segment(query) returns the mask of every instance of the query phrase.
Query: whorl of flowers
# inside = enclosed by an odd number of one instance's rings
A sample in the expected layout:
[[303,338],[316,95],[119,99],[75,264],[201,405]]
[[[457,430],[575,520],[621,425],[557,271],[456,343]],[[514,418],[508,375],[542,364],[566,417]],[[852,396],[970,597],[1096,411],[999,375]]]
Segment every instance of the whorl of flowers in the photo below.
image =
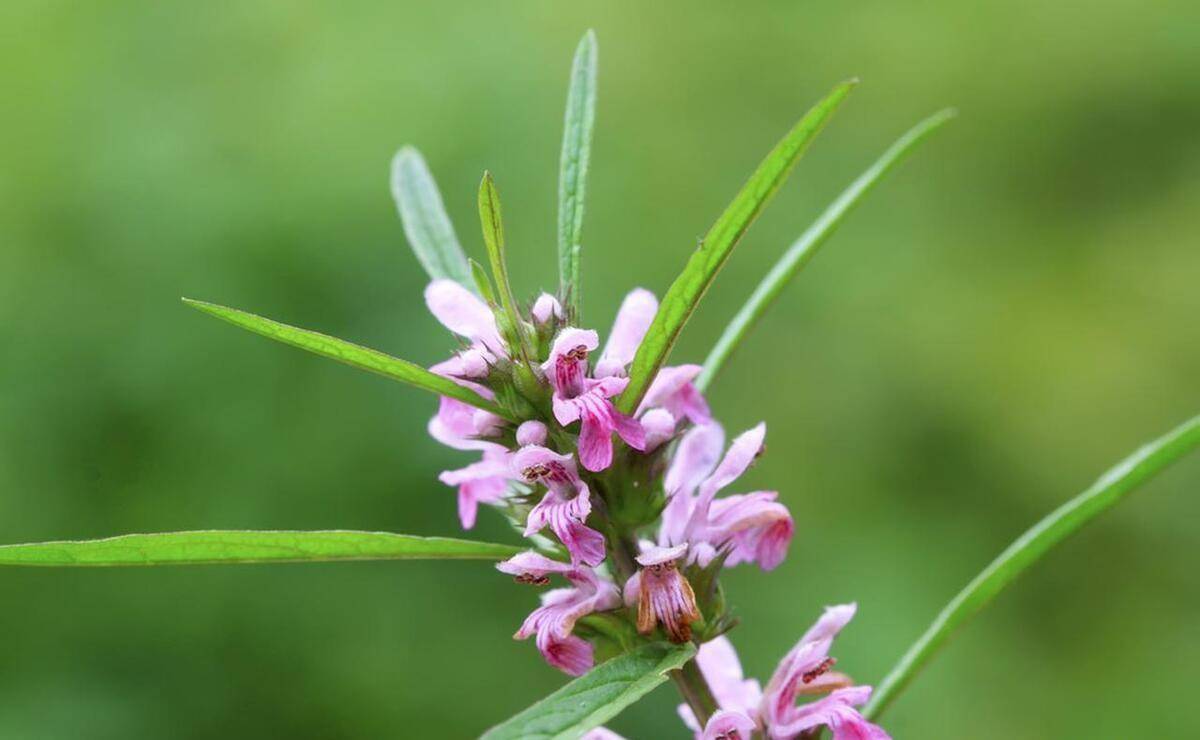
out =
[[[465,344],[432,370],[490,400],[507,399],[505,407],[525,409],[522,418],[512,421],[444,396],[428,428],[438,442],[479,456],[464,467],[442,473],[440,479],[457,490],[460,524],[470,530],[481,504],[498,508],[530,542],[530,550],[497,565],[523,586],[549,587],[516,633],[517,640],[532,638],[547,663],[573,676],[591,669],[598,647],[610,648],[604,629],[586,625],[586,617],[629,623],[642,635],[660,633],[676,644],[694,639],[701,647],[697,660],[719,706],[703,728],[685,704],[679,713],[699,738],[747,738],[758,729],[773,738],[790,738],[825,725],[839,738],[887,736],[855,711],[871,692],[835,671],[828,653],[833,637],[853,615],[854,605],[832,607],[784,659],[763,693],[754,681],[743,680],[735,651],[724,634],[733,624],[718,579],[721,569],[751,562],[767,572],[782,563],[794,534],[794,519],[773,490],[723,494],[765,451],[766,424],[758,424],[725,444],[726,433],[693,383],[701,368],[697,365],[665,366],[658,371],[633,414],[622,413],[613,403],[629,384],[628,369],[659,307],[655,295],[639,287],[626,296],[604,341],[595,330],[574,325],[554,295],[541,294],[513,327],[500,309],[451,279],[436,279],[424,291],[431,313]],[[797,697],[822,697],[798,706]]]

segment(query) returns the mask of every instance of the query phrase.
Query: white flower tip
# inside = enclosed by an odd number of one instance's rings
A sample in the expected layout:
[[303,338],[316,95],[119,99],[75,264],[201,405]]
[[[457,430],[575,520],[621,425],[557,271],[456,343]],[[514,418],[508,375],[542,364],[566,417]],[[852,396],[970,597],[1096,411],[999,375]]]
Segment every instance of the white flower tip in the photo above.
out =
[[640,566],[647,567],[677,560],[687,552],[688,545],[685,543],[671,547],[663,547],[653,546],[647,549],[635,559]]
[[532,307],[531,312],[532,317],[536,323],[545,324],[553,318],[561,319],[563,314],[561,305],[554,296],[548,293],[542,293],[536,300]]
[[542,445],[546,441],[548,430],[544,423],[534,420],[523,422],[516,431],[516,442],[522,447],[530,445]]

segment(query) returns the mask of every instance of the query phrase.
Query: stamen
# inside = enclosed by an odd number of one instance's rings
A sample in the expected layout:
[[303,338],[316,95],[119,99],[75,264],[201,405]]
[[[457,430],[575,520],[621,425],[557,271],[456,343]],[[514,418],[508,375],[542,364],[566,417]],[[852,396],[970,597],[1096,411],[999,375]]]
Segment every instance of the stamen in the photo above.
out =
[[514,581],[519,584],[527,585],[542,586],[547,585],[551,582],[549,578],[546,574],[538,575],[530,573],[523,573],[514,576]]
[[801,680],[805,684],[809,684],[817,678],[830,670],[836,662],[836,659],[829,657],[824,660],[815,668],[802,674]]

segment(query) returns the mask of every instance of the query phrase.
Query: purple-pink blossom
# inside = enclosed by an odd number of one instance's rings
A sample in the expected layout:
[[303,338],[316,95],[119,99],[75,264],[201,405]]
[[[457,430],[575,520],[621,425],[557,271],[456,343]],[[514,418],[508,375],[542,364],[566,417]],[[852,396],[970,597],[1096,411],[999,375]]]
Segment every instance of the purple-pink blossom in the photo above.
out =
[[634,449],[641,450],[645,447],[644,430],[639,422],[617,410],[610,399],[620,394],[628,383],[628,379],[616,376],[593,378],[588,376],[588,356],[599,346],[597,332],[568,327],[560,331],[553,343],[548,359],[540,366],[554,389],[552,404],[555,419],[565,427],[579,420],[578,455],[583,468],[594,472],[603,470],[611,465],[613,453],[612,435],[616,433]]
[[760,424],[736,438],[722,458],[723,431],[714,421],[693,428],[683,437],[664,480],[664,486],[670,497],[663,513],[658,542],[663,546],[686,543],[691,547],[690,558],[704,566],[722,547],[728,550],[726,564],[733,565],[745,562],[757,562],[765,571],[777,567],[785,556],[794,532],[794,523],[786,507],[776,501],[777,492],[763,491],[716,498],[717,494],[740,476],[762,452],[766,425]]
[[597,575],[591,568],[554,561],[538,553],[525,551],[497,565],[498,570],[514,576],[519,582],[540,585],[546,584],[551,574],[561,575],[571,583],[570,587],[553,589],[542,594],[541,605],[528,616],[513,638],[522,640],[534,636],[538,649],[549,664],[571,675],[581,675],[591,668],[593,661],[593,650],[590,643],[572,634],[576,620],[592,612],[614,608],[620,604],[620,595],[614,583]]
[[[835,740],[884,740],[889,737],[883,730],[865,719],[855,708],[869,701],[871,688],[867,686],[853,686],[848,677],[830,670],[835,662],[829,653],[833,640],[855,614],[856,604],[828,607],[818,621],[783,658],[767,685],[760,710],[769,735],[774,740],[789,740],[802,732],[823,726],[829,727]],[[799,696],[826,694],[823,698],[800,705],[795,703]]]
[[530,444],[520,449],[512,456],[511,470],[528,483],[544,485],[547,490],[543,498],[529,513],[524,533],[526,537],[549,527],[567,549],[573,560],[591,565],[598,565],[605,557],[604,535],[584,524],[591,511],[590,491],[578,473],[572,456],[559,454],[537,444]]
[[686,554],[687,545],[680,545],[672,548],[650,547],[635,559],[642,568],[625,584],[623,596],[627,604],[637,603],[637,625],[639,633],[648,634],[660,623],[671,642],[680,643],[691,640],[691,623],[701,617],[691,585],[678,568],[678,561]]

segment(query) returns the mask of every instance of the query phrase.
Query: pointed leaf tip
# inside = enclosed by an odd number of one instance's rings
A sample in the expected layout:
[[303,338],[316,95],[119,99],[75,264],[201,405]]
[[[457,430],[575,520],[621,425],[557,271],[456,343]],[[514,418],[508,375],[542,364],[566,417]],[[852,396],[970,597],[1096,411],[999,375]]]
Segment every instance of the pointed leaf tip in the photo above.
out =
[[207,530],[198,531],[127,535],[91,540],[0,545],[0,565],[21,566],[99,567],[282,562],[321,562],[358,560],[459,559],[503,560],[524,550],[515,546],[440,537],[423,537],[390,533],[341,530],[305,531]]
[[579,317],[582,230],[585,208],[586,186],[596,107],[598,53],[595,32],[589,28],[577,45],[570,73],[564,120],[564,131],[561,150],[558,189],[559,206],[557,228],[557,236],[559,271],[559,297],[568,316],[574,321]]
[[664,296],[653,322],[635,356],[629,372],[630,381],[618,402],[618,409],[627,414],[635,410],[672,349],[683,327],[742,237],[781,186],[805,151],[849,93],[854,84],[845,81],[837,86],[805,114],[784,136],[766,156],[726,209],[717,219]]
[[184,303],[203,312],[257,334],[369,372],[444,396],[450,397],[512,421],[512,414],[496,403],[467,388],[411,362],[325,334],[288,325],[247,312],[211,303],[185,298]]
[[406,237],[418,260],[432,279],[448,278],[456,281],[470,289],[474,289],[464,253],[448,216],[435,180],[423,157],[416,148],[407,145],[400,148],[393,158],[391,166],[391,189]]
[[754,291],[751,296],[730,322],[705,360],[703,372],[696,380],[696,387],[701,391],[705,390],[739,344],[744,340],[758,320],[786,285],[805,266],[858,202],[892,169],[903,160],[936,129],[953,117],[952,111],[943,110],[928,117],[907,131],[839,195],[787,250]]
[[1060,542],[1121,501],[1128,494],[1172,464],[1200,446],[1200,416],[1195,416],[1164,435],[1138,448],[1135,452],[1100,476],[1090,487],[1053,511],[1020,536],[951,600],[878,685],[863,712],[869,718],[875,719],[891,704],[957,628],[981,610],[1020,575]]

